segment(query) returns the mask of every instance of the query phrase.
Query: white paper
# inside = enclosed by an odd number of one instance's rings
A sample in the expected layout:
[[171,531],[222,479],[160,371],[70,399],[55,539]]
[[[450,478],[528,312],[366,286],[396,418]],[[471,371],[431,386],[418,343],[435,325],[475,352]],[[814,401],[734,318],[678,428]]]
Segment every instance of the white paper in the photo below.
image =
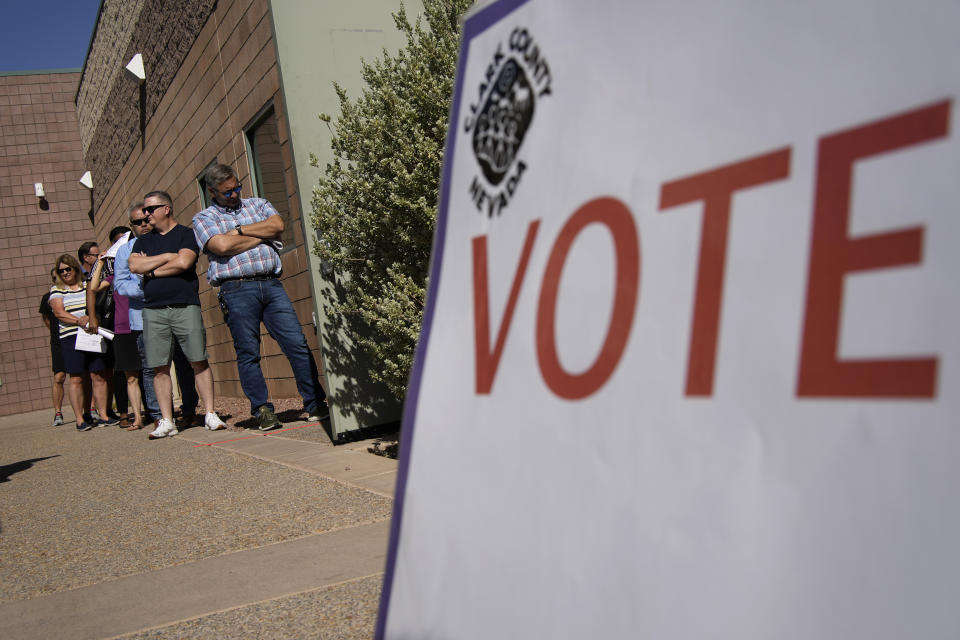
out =
[[111,245],[105,253],[103,253],[101,257],[106,258],[115,258],[118,250],[122,246],[126,244],[129,240],[131,232],[128,231],[121,236],[113,245]]
[[102,336],[98,334],[90,334],[81,329],[77,334],[75,346],[77,350],[99,353],[106,353],[106,345]]

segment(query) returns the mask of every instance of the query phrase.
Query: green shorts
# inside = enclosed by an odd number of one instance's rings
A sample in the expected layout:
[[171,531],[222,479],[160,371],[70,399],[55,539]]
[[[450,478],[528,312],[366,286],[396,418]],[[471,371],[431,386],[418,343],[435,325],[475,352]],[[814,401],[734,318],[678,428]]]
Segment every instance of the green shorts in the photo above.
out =
[[206,349],[206,337],[200,308],[197,304],[158,308],[143,308],[143,335],[147,367],[154,368],[167,366],[172,362],[175,338],[179,343],[188,361],[199,362],[209,359]]

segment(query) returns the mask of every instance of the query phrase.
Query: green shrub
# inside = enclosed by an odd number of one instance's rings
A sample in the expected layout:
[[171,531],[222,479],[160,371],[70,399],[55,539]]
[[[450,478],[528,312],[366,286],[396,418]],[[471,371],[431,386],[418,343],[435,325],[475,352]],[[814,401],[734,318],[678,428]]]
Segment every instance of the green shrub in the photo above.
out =
[[[320,234],[315,253],[332,266],[345,293],[335,310],[342,314],[359,314],[366,329],[350,337],[370,355],[370,377],[386,384],[397,397],[403,399],[421,325],[439,189],[439,182],[459,45],[460,18],[473,0],[424,0],[424,16],[411,25],[403,7],[393,16],[397,26],[406,36],[408,44],[393,56],[384,50],[381,58],[361,67],[366,86],[359,98],[352,102],[337,84],[341,113],[332,126],[334,159],[312,193],[313,223]],[[333,119],[325,114],[320,116],[330,127]],[[312,165],[319,166],[316,157],[311,158]]]

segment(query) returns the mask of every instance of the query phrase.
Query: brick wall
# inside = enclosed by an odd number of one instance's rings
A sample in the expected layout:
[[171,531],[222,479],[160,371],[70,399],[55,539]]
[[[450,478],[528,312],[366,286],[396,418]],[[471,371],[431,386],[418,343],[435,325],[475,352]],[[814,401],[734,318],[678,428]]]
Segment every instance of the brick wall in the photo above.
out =
[[[117,224],[125,224],[124,213],[128,204],[154,188],[171,193],[178,222],[188,225],[202,206],[195,178],[213,159],[233,165],[245,187],[245,196],[249,196],[250,177],[243,130],[272,99],[276,111],[290,212],[289,226],[293,228],[296,249],[283,255],[284,282],[319,366],[321,365],[312,319],[313,309],[301,221],[301,203],[296,187],[267,0],[220,0],[202,25],[172,76],[170,63],[157,63],[169,53],[147,48],[158,39],[156,28],[136,29],[129,45],[129,52],[143,51],[147,76],[146,95],[160,94],[141,141],[139,125],[132,131],[128,124],[129,112],[138,113],[138,95],[111,93],[110,105],[98,121],[88,161],[99,162],[93,150],[100,135],[129,150],[114,179],[103,181],[94,174],[98,202],[94,226],[102,236]],[[216,295],[202,275],[200,293],[217,395],[241,397],[232,341],[216,304]],[[297,392],[290,368],[273,339],[264,335],[262,367],[273,398],[296,397]],[[164,3],[147,1],[137,21],[143,25],[169,24],[181,18],[183,3]],[[163,40],[178,53],[184,45],[183,38]],[[109,45],[95,38],[90,60],[102,54],[97,48]],[[205,275],[207,260],[201,256],[199,270]],[[161,94],[151,83],[167,84]],[[78,104],[82,120],[88,106]],[[150,70],[163,68],[155,79]],[[86,75],[79,94],[85,95]],[[126,74],[121,65],[116,74]],[[111,109],[122,115],[110,115]]]
[[[49,271],[59,254],[74,254],[83,241],[96,239],[88,214],[91,210],[90,192],[77,183],[84,171],[79,131],[74,104],[74,97],[80,73],[74,72],[25,75],[0,75],[0,274],[0,409],[0,416],[52,407],[49,335],[38,312],[40,298],[50,287]],[[36,181],[44,184],[46,204],[40,203],[33,192]]]
[[[211,0],[104,0],[77,94],[77,106],[84,156],[96,185],[109,185],[114,183],[140,137],[141,125],[153,117],[216,2]],[[143,86],[124,67],[136,53],[141,53],[147,79]],[[94,193],[98,209],[104,202],[107,192],[98,188]]]
[[[103,0],[89,55],[82,71],[83,82],[77,91],[78,117],[83,153],[88,152],[95,132],[107,106],[118,78],[117,69],[126,65],[132,56],[124,57],[129,50],[137,22],[143,10],[144,0],[126,0],[122,2],[115,0]],[[131,77],[129,81],[135,88],[136,80]]]

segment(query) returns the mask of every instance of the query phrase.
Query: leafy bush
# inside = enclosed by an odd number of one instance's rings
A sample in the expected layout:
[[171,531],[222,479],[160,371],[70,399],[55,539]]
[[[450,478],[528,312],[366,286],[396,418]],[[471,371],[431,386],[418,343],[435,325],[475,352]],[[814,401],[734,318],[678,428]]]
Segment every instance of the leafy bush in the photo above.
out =
[[[352,102],[341,87],[335,84],[341,111],[332,129],[334,161],[328,165],[313,194],[313,223],[320,234],[315,253],[333,267],[345,294],[335,308],[340,314],[359,314],[366,330],[353,333],[350,337],[370,355],[370,377],[386,384],[398,398],[403,398],[421,325],[439,189],[439,181],[459,44],[460,18],[473,0],[424,0],[424,15],[411,25],[403,7],[393,15],[397,27],[406,35],[407,45],[393,56],[384,50],[381,58],[361,67],[366,86],[359,98]],[[321,117],[330,127],[333,119],[324,113]],[[310,163],[319,166],[315,155]]]

